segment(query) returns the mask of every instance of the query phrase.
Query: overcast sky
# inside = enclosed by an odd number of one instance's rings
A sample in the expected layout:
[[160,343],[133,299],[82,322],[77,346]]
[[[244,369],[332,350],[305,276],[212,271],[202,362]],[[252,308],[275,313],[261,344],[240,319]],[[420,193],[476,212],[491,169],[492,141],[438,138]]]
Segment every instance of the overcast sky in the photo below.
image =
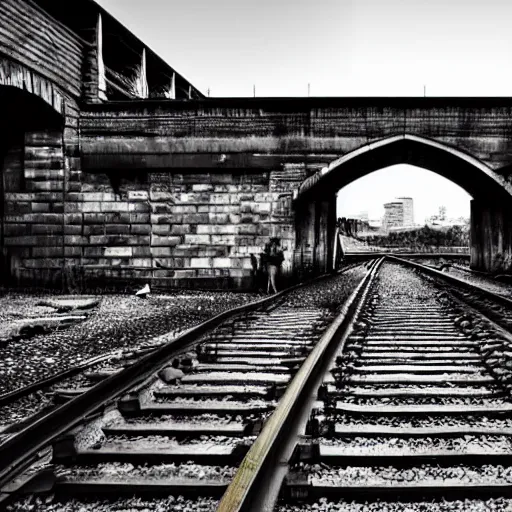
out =
[[[512,96],[512,0],[347,0],[97,0],[102,5],[204,93],[210,88],[211,96],[252,96],[254,83],[257,96],[305,96],[311,83],[311,96],[422,96],[424,84],[428,96]],[[381,188],[381,202],[394,197],[394,183],[385,182]]]

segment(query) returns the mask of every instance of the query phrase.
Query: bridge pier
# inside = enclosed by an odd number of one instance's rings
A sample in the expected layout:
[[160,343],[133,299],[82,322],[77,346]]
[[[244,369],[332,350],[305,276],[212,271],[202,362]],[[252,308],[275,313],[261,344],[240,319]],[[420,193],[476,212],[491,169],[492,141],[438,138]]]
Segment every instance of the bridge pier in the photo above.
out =
[[334,237],[336,218],[336,197],[334,193],[331,197],[308,202],[296,204],[296,248],[294,266],[299,279],[309,273],[324,273],[332,270],[332,262]]
[[512,213],[510,208],[498,202],[488,202],[471,200],[471,268],[475,270],[499,273],[512,273]]

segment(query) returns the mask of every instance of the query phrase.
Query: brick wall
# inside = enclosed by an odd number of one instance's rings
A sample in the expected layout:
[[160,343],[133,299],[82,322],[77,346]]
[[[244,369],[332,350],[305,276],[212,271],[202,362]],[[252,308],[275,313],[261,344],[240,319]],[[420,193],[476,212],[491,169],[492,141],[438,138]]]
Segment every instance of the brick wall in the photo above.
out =
[[11,147],[11,155],[17,158],[11,158],[4,169],[17,175],[18,179],[5,189],[5,193],[3,226],[4,230],[3,244],[9,260],[11,274],[16,280],[29,281],[37,274],[45,281],[52,281],[54,272],[62,269],[64,250],[64,161],[62,132],[25,132],[22,150],[14,152]]
[[[293,166],[279,171],[246,173],[242,169],[231,172],[177,172],[83,173],[80,192],[72,195],[74,200],[66,203],[66,222],[73,231],[73,237],[66,237],[70,247],[80,248],[80,258],[73,263],[83,268],[87,279],[98,280],[150,281],[156,286],[195,286],[212,288],[241,287],[249,286],[251,281],[251,252],[258,256],[270,236],[281,236],[290,256],[293,250],[294,234],[291,201],[293,190],[302,181],[304,173]],[[283,270],[289,273],[291,266],[288,262]]]
[[80,250],[76,243],[76,236],[79,230],[67,217],[69,200],[81,190],[81,164],[78,139],[78,106],[74,100],[59,90],[59,95],[63,100],[58,111],[35,95],[12,88],[6,91],[2,105],[5,114],[0,123],[0,158],[3,178],[0,182],[0,198],[2,205],[0,216],[0,231],[1,277],[3,282],[31,285],[41,283],[61,287],[67,266],[73,269],[79,262]]
[[286,258],[283,268],[283,280],[292,273],[292,257],[295,246],[294,214],[292,207],[293,194],[307,175],[304,164],[286,164],[274,170],[201,170],[173,172],[164,169],[157,172],[145,170],[136,171],[84,172],[80,169],[78,133],[71,115],[63,130],[25,132],[22,143],[11,148],[4,172],[22,180],[12,186],[16,189],[5,192],[3,244],[9,255],[12,276],[17,283],[55,285],[107,286],[112,283],[135,285],[150,282],[155,286],[175,287],[244,288],[251,285],[251,253],[258,256],[271,236],[281,237]]

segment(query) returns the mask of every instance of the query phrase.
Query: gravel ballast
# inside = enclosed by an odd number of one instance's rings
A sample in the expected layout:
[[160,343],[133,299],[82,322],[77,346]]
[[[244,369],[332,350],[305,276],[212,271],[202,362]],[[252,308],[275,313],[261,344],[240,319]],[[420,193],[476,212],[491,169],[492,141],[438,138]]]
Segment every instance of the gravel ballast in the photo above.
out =
[[349,439],[338,439],[334,438],[318,439],[321,444],[343,448],[343,455],[416,455],[442,452],[465,453],[512,453],[512,439],[508,436],[468,436],[453,438],[439,438],[431,437],[410,439],[394,437],[356,437]]
[[512,499],[498,498],[499,499],[479,500],[474,500],[470,499],[462,500],[436,500],[408,502],[401,502],[378,500],[373,502],[349,501],[342,500],[338,501],[331,501],[327,499],[322,499],[317,502],[298,505],[282,505],[276,508],[276,512],[395,512],[487,512],[491,511],[502,512],[508,512],[512,511]]
[[[376,278],[347,343],[348,350],[341,354],[320,395],[327,405],[322,412],[317,412],[318,429],[312,424],[313,438],[306,440],[320,446],[313,450],[317,464],[297,463],[291,469],[289,479],[291,499],[314,499],[326,486],[325,496],[363,496],[361,501],[331,501],[324,499],[309,504],[281,505],[278,512],[316,510],[407,512],[457,510],[512,510],[512,501],[501,498],[492,500],[441,500],[439,496],[452,497],[450,486],[462,491],[457,496],[475,495],[487,486],[488,496],[505,495],[499,487],[512,485],[512,466],[508,466],[512,448],[512,419],[507,417],[511,399],[496,374],[499,369],[489,364],[488,355],[498,359],[497,366],[512,355],[491,323],[479,319],[477,311],[467,308],[448,287],[416,270],[385,262]],[[396,500],[382,501],[376,497],[396,496]]]
[[236,446],[240,444],[250,444],[254,439],[253,437],[245,438],[241,438],[221,436],[201,436],[195,439],[177,439],[165,436],[159,436],[155,435],[147,436],[124,436],[112,436],[107,438],[101,447],[106,449],[110,448],[127,449],[135,447],[142,450],[145,449],[151,450],[166,449],[187,445],[201,445],[196,448],[206,451],[208,451],[208,447],[223,446]]
[[491,292],[508,298],[512,298],[512,286],[508,284],[499,282],[491,277],[488,277],[484,275],[479,275],[469,271],[465,271],[456,267],[452,266],[449,271],[449,274],[457,278],[465,281],[485,289]]
[[399,468],[391,466],[337,467],[327,467],[319,465],[310,466],[304,465],[304,469],[307,473],[308,482],[318,485],[333,486],[384,485],[404,484],[417,485],[421,484],[428,485],[438,484],[442,485],[487,484],[512,484],[512,467],[505,467],[501,465],[463,466],[451,466],[429,465],[425,464],[409,468]]
[[172,496],[162,499],[147,499],[139,497],[135,497],[113,501],[109,500],[82,500],[74,499],[62,503],[50,496],[45,498],[31,496],[18,501],[5,508],[9,512],[24,512],[28,511],[43,512],[136,512],[213,512],[217,509],[219,501],[215,499],[199,497],[193,500],[189,500],[182,496]]
[[[35,336],[28,340],[13,340],[0,347],[0,395],[57,373],[99,355],[125,348],[132,349],[154,344],[153,339],[167,334],[166,339],[160,339],[159,343],[172,339],[179,333],[224,311],[260,299],[262,295],[250,293],[191,291],[176,290],[167,294],[151,295],[146,299],[123,295],[101,296],[99,306],[89,312],[86,320],[65,330]],[[322,280],[310,286],[298,289],[285,297],[285,303],[288,307],[300,309],[309,308],[322,308],[327,313],[334,313],[348,297],[367,270],[362,265],[350,268],[343,274]],[[20,317],[40,316],[44,312],[57,311],[47,306],[37,306],[41,301],[41,297],[8,294],[0,298],[0,321],[4,321],[4,327]],[[43,296],[46,303],[59,296]]]
[[462,417],[430,416],[417,417],[405,416],[396,416],[392,417],[386,416],[360,416],[356,417],[346,414],[339,414],[334,419],[336,423],[348,426],[378,425],[383,426],[389,426],[407,428],[414,428],[445,427],[450,426],[455,427],[463,427],[468,426],[481,428],[512,429],[512,418],[490,418],[486,416],[467,416]]
[[173,479],[193,479],[224,482],[229,482],[235,473],[237,468],[228,466],[214,466],[200,465],[192,463],[174,464],[165,464],[136,466],[129,463],[102,463],[95,466],[73,466],[69,467],[61,466],[56,466],[55,473],[59,478],[63,478],[68,481],[88,479],[86,480],[99,480],[103,479],[125,481],[128,479],[140,479],[142,478],[156,480]]
[[[176,428],[176,437],[161,435],[132,435],[128,429],[102,433],[101,427],[151,424],[154,432],[159,432],[156,426],[187,424],[202,426],[245,425],[249,435],[253,426],[257,430],[270,413],[266,409],[274,407],[276,402],[253,398],[243,400],[243,404],[263,410],[243,417],[237,408],[231,407],[237,414],[216,415],[210,414],[187,414],[196,406],[202,406],[200,412],[209,408],[217,412],[227,408],[218,405],[236,405],[237,397],[229,394],[218,399],[192,397],[154,397],[151,391],[158,389],[177,389],[191,385],[201,389],[200,382],[234,379],[233,384],[258,386],[260,380],[266,386],[274,382],[284,385],[290,380],[290,374],[285,365],[275,369],[262,367],[251,371],[223,371],[222,364],[218,364],[219,371],[213,371],[205,366],[212,363],[202,363],[204,368],[182,372],[178,384],[166,380],[170,386],[164,386],[158,381],[154,386],[143,391],[141,400],[149,412],[153,408],[166,413],[174,407],[178,415],[149,416],[124,419],[117,414],[103,423],[99,420],[95,431],[88,435],[78,435],[83,441],[81,449],[88,450],[91,457],[96,453],[128,451],[139,452],[177,452],[183,461],[196,460],[195,455],[230,455],[237,448],[237,453],[254,442],[255,436],[245,435],[237,437],[228,435],[192,435],[183,436]],[[324,279],[306,287],[298,289],[283,297],[277,307],[273,307],[254,322],[269,340],[269,344],[283,344],[288,337],[299,346],[305,340],[311,347],[367,272],[364,266],[350,268],[346,273]],[[54,333],[43,339],[64,344],[65,336],[81,334],[97,348],[106,343],[108,351],[152,343],[150,320],[168,326],[178,317],[187,313],[186,308],[166,307],[173,300],[150,297],[147,301],[126,297],[128,314],[117,322],[117,309],[122,309],[122,304],[116,304],[113,319],[98,332],[108,333],[100,339],[92,325],[87,333],[84,327],[92,319],[99,320],[96,312],[80,326],[73,327],[64,333]],[[112,479],[120,481],[143,480],[153,481],[180,478],[218,481],[231,480],[234,469],[227,467],[203,466],[196,464],[137,466],[130,464],[108,463],[93,467],[59,467],[58,477],[68,481]],[[79,502],[74,500],[58,508],[51,498],[48,503],[20,500],[17,505],[34,510],[81,510],[150,510],[216,510],[217,500],[205,500],[187,501],[178,499],[171,501],[148,500],[105,502]],[[203,341],[206,346],[213,345],[224,336],[231,343],[229,329]],[[237,336],[251,346],[254,339],[242,332]],[[102,369],[116,368],[116,364],[107,361],[101,365]],[[189,313],[196,323],[205,319],[198,318],[195,309]],[[82,378],[72,380],[74,386],[85,384]],[[218,312],[212,302],[208,317]],[[290,332],[289,325],[301,325],[301,329]],[[243,331],[244,326],[234,323],[233,330]],[[150,311],[139,316],[139,309],[148,307]],[[162,328],[163,334],[171,336],[175,333],[170,329],[166,331]],[[119,325],[119,336],[115,336],[114,325]],[[296,354],[296,346],[284,355]],[[187,327],[184,322],[178,326],[182,330]],[[246,320],[249,330],[253,319]],[[232,294],[238,299],[244,295]],[[197,347],[197,354],[204,355]]]
[[[82,362],[92,357],[125,347],[139,347],[151,343],[151,339],[166,334],[172,339],[173,335],[202,322],[228,309],[248,303],[262,297],[255,294],[224,292],[177,291],[171,294],[150,296],[145,300],[133,296],[113,295],[102,297],[99,306],[90,312],[89,317],[84,321],[65,330],[35,336],[28,340],[13,340],[0,347],[0,394],[5,393],[57,373]],[[19,314],[30,315],[40,314],[40,306],[35,305],[42,298],[24,297],[15,296]],[[7,307],[12,298],[9,294],[0,298],[0,312],[6,307],[10,314],[2,313],[0,319],[5,323],[13,320],[12,308]]]

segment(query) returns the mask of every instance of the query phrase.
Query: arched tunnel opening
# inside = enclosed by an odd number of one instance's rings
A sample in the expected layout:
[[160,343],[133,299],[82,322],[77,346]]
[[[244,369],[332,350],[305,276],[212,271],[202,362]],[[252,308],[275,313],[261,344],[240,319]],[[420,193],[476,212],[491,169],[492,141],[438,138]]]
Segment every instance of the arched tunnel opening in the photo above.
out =
[[34,228],[41,230],[38,223],[34,222],[27,226],[27,220],[39,220],[29,215],[39,215],[44,204],[44,198],[37,202],[32,201],[32,196],[36,191],[55,195],[55,191],[46,190],[46,182],[50,173],[58,171],[62,173],[63,163],[62,147],[63,117],[39,97],[24,90],[9,86],[0,86],[0,280],[2,285],[9,285],[15,282],[17,278],[16,274],[22,260],[30,260],[33,256],[32,251],[41,249],[28,248],[23,241],[35,233]]
[[469,238],[471,269],[497,273],[512,273],[512,197],[507,183],[500,175],[470,155],[449,146],[415,136],[397,136],[363,146],[339,159],[309,178],[303,183],[295,200],[296,226],[296,246],[294,256],[294,267],[304,273],[321,273],[333,270],[336,265],[338,211],[337,206],[337,193],[364,177],[369,177],[380,170],[403,164],[435,173],[460,188],[471,202]]
[[340,243],[347,252],[391,251],[406,252],[459,252],[469,255],[470,206],[472,198],[465,190],[451,181],[431,171],[407,164],[400,164],[378,170],[356,180],[338,191],[336,205]]

